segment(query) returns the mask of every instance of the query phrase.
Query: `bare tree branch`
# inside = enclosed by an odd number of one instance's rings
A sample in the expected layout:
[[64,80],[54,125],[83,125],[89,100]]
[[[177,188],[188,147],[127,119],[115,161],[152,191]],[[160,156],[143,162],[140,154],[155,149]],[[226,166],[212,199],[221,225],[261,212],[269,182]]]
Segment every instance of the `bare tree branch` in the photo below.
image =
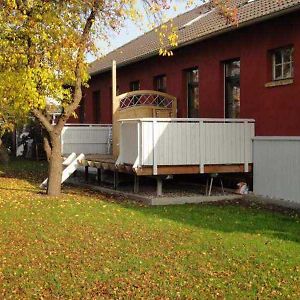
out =
[[36,109],[34,109],[33,112],[34,115],[41,123],[49,133],[53,132],[54,128],[55,127],[51,125],[51,124],[47,118],[40,110]]
[[86,22],[81,38],[81,40],[77,55],[76,66],[75,72],[76,80],[74,88],[73,101],[65,108],[64,112],[59,119],[58,123],[56,125],[58,129],[62,128],[70,117],[72,113],[76,110],[82,98],[82,89],[81,66],[84,59],[85,51],[91,28],[95,20],[97,13],[99,10],[99,6],[100,0],[95,0],[94,5]]

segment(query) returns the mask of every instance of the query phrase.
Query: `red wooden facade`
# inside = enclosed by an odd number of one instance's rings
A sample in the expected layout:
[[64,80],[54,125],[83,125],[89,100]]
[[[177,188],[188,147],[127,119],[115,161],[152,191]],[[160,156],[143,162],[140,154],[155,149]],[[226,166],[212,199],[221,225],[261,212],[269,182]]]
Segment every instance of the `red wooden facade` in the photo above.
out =
[[[279,136],[283,135],[287,136],[300,135],[300,11],[281,16],[267,21],[232,31],[176,50],[171,58],[156,56],[119,68],[117,72],[117,85],[120,93],[129,91],[131,82],[140,81],[140,89],[154,89],[154,77],[161,75],[167,75],[166,92],[178,98],[178,117],[187,117],[187,94],[186,71],[192,68],[198,68],[199,74],[199,116],[205,118],[224,118],[224,110],[225,86],[224,75],[224,62],[236,59],[240,59],[240,118],[252,118],[256,120],[256,135],[262,135]],[[84,123],[112,123],[111,112],[112,108],[111,97],[111,72],[106,72],[92,77],[90,81],[90,87],[85,90],[84,111]],[[290,47],[294,48],[293,57],[294,72],[292,80],[280,86],[266,87],[268,83],[272,82],[272,50],[284,47]],[[97,93],[100,100],[100,106],[93,98]]]

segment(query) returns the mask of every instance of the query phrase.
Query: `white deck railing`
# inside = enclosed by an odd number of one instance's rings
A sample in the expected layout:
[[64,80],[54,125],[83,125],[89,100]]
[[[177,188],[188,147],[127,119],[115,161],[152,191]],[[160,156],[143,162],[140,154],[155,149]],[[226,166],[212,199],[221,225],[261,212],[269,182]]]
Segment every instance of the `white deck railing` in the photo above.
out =
[[153,174],[157,174],[157,166],[176,166],[199,165],[200,172],[204,172],[204,165],[211,165],[244,164],[247,172],[249,163],[253,163],[252,152],[252,140],[255,128],[254,120],[250,119],[167,119],[147,118],[143,119],[121,120],[120,139],[120,153],[117,164],[131,164],[135,167],[148,166],[153,166]]
[[111,154],[111,143],[112,125],[108,124],[67,124],[64,128],[62,132],[61,138],[62,144],[62,154],[66,155],[74,152],[78,154],[80,153],[89,154]]

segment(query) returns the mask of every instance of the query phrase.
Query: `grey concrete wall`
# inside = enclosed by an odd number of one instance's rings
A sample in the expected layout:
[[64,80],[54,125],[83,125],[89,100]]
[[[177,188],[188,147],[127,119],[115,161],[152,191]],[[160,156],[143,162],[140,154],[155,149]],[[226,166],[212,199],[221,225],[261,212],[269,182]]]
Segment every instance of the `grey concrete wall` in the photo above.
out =
[[300,204],[300,137],[258,137],[254,139],[253,146],[254,170],[254,194],[277,199],[282,199]]

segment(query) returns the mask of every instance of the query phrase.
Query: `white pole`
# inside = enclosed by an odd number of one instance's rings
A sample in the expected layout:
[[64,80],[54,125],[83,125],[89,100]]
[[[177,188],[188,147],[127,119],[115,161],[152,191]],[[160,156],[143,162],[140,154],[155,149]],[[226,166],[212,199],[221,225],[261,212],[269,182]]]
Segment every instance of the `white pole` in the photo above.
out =
[[117,100],[117,87],[116,62],[114,59],[112,62],[112,111],[113,137],[112,136],[113,144],[113,155],[116,160],[119,154],[119,144],[118,146],[119,140],[119,133],[118,114],[119,104]]
[[112,65],[112,94],[113,100],[116,98],[117,94],[117,89],[116,74],[116,62],[117,61],[113,60]]

